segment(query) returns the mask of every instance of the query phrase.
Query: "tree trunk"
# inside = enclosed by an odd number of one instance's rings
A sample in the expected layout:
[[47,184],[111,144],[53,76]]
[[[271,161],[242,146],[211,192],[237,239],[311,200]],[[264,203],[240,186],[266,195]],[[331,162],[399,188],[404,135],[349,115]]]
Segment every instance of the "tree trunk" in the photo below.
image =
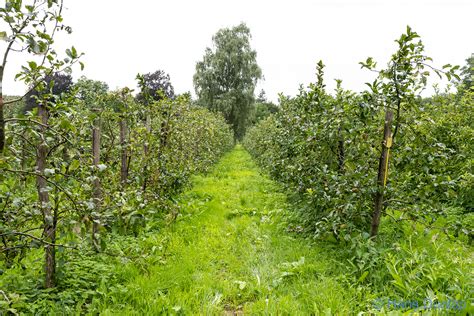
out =
[[391,127],[393,119],[393,112],[387,109],[385,118],[384,131],[384,136],[382,144],[382,150],[381,155],[379,161],[378,176],[377,181],[377,191],[375,195],[374,211],[372,220],[371,231],[371,237],[377,236],[379,228],[381,216],[383,206],[384,192],[387,180],[388,174],[389,153],[392,145],[392,140]]
[[[26,132],[24,131],[22,132],[21,149],[21,161],[20,166],[21,164],[21,170],[24,171],[26,170],[27,152],[27,147],[26,149],[27,144],[24,138],[26,137]],[[27,184],[27,179],[26,174],[22,174],[21,176],[21,180],[26,190]]]
[[147,133],[144,146],[144,153],[145,161],[143,169],[143,178],[142,191],[145,192],[147,187],[148,175],[148,169],[149,149],[149,143],[151,139],[151,130],[152,132],[151,123],[151,116],[149,112],[148,112],[146,116],[146,120],[145,125]]
[[345,164],[345,155],[344,142],[344,138],[341,131],[343,129],[339,128],[339,132],[338,151],[338,170],[340,174],[344,174]]
[[5,69],[6,57],[8,53],[9,49],[8,49],[4,58],[3,65],[0,65],[0,155],[3,155],[4,151],[5,143],[5,128],[4,109],[3,86],[4,70]]
[[169,122],[170,118],[168,115],[167,118],[162,121],[160,133],[160,149],[161,151],[167,146],[169,130]]
[[2,83],[0,80],[0,154],[2,154],[4,153],[5,141],[5,129],[4,110],[4,101],[2,91]]
[[100,227],[98,215],[100,214],[102,194],[101,189],[101,185],[99,176],[98,171],[98,166],[100,162],[100,127],[101,123],[99,117],[96,117],[93,122],[92,141],[93,163],[96,170],[96,177],[93,184],[93,199],[95,206],[95,211],[92,217],[92,242],[94,247],[96,251],[100,250],[99,242],[97,236]]
[[48,121],[48,112],[44,105],[40,104],[38,107],[38,112],[42,125],[40,128],[40,134],[41,138],[37,150],[37,171],[39,175],[37,177],[37,188],[40,205],[42,212],[44,225],[43,232],[43,237],[49,244],[45,246],[45,287],[50,288],[55,286],[55,270],[56,266],[55,257],[55,247],[51,244],[55,243],[56,236],[55,225],[55,219],[52,213],[47,186],[47,182],[45,178],[44,172],[46,168],[46,163],[48,151],[48,145],[46,144],[45,137]]
[[128,159],[127,138],[127,127],[126,118],[122,117],[121,118],[119,125],[120,123],[120,138],[121,152],[122,150],[121,157],[121,181],[122,187],[125,187],[128,175]]

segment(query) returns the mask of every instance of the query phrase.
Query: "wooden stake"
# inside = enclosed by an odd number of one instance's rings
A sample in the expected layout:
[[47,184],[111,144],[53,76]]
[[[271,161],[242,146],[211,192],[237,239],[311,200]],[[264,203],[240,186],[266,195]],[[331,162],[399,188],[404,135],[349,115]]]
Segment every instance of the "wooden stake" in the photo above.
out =
[[[100,160],[100,141],[101,125],[100,118],[98,114],[93,123],[92,140],[93,164],[97,171]],[[95,213],[100,213],[102,195],[101,190],[101,184],[98,172],[96,172],[96,177],[94,181],[93,199],[95,206]],[[97,236],[100,226],[98,222],[99,219],[97,215],[92,216],[92,239],[93,245],[96,251],[100,251],[99,242]],[[94,110],[94,112],[98,113],[98,110]]]
[[121,181],[122,187],[125,187],[127,181],[128,173],[128,160],[127,139],[127,126],[126,119],[123,115],[120,120],[120,138],[121,152],[122,150],[121,157]]
[[[145,125],[147,133],[145,138],[144,149],[144,161],[143,174],[143,178],[142,191],[145,192],[147,187],[148,175],[148,169],[149,149],[150,151],[149,143],[151,139],[152,126],[151,116],[149,112],[147,112]],[[147,110],[150,111],[150,109]]]
[[56,250],[54,245],[56,240],[56,219],[52,212],[46,178],[45,178],[44,174],[46,166],[49,149],[45,139],[47,130],[49,112],[43,104],[38,104],[38,115],[41,121],[40,134],[41,138],[37,148],[37,157],[36,161],[38,174],[37,179],[37,187],[39,202],[43,217],[43,234],[44,238],[49,244],[45,245],[45,288],[51,288],[55,286],[55,273],[56,263],[55,258]]
[[392,140],[391,127],[393,119],[393,112],[387,109],[385,117],[384,132],[384,136],[382,144],[382,150],[379,162],[378,174],[377,183],[377,191],[375,195],[374,211],[372,220],[371,231],[371,236],[373,237],[377,235],[378,233],[383,205],[384,193],[385,188],[387,181],[388,176],[389,156],[390,149],[392,145]]

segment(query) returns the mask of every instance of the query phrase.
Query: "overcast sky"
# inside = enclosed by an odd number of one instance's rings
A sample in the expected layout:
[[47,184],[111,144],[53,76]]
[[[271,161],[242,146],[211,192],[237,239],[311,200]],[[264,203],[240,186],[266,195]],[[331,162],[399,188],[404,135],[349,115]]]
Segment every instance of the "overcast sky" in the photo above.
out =
[[[405,1],[379,0],[295,0],[289,1],[267,0],[241,0],[237,1],[207,0],[194,1],[184,0],[155,1],[149,0],[64,0],[67,9],[64,14],[65,22],[73,28],[73,34],[57,39],[60,48],[73,45],[85,54],[83,61],[87,67],[82,73],[79,69],[73,74],[75,78],[84,75],[90,78],[107,82],[111,89],[127,86],[136,88],[135,77],[137,73],[144,73],[162,69],[169,73],[176,92],[194,91],[192,79],[196,62],[202,58],[205,48],[212,45],[212,35],[220,28],[233,26],[245,21],[251,30],[253,47],[257,52],[257,59],[265,78],[258,86],[258,90],[263,88],[271,100],[277,100],[277,94],[294,95],[301,83],[305,85],[314,80],[316,62],[321,58],[326,65],[326,79],[329,88],[334,88],[333,79],[342,79],[344,87],[357,91],[363,90],[364,82],[371,80],[374,74],[360,68],[359,62],[371,55],[383,66],[396,48],[394,40],[402,34],[408,25],[421,35],[428,55],[434,58],[435,64],[440,65],[448,63],[464,65],[464,61],[474,50],[473,32],[474,28],[474,0],[409,0]],[[23,93],[24,85],[12,81],[23,59],[16,57],[9,61],[4,86],[4,93],[8,95]]]

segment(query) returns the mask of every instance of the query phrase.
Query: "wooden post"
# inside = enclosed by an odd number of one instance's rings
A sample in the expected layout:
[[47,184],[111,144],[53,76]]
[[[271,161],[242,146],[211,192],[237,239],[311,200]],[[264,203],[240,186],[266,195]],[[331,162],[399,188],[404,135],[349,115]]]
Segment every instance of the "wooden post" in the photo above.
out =
[[120,134],[121,156],[121,181],[122,187],[125,187],[128,175],[128,161],[127,140],[127,127],[126,118],[123,116],[121,116],[120,121]]
[[[4,68],[6,60],[5,59],[8,55],[5,55],[3,65],[0,65],[0,153],[2,156],[4,152],[5,142],[5,128],[4,109],[4,105],[3,90],[2,86],[3,84]],[[9,48],[6,53],[7,54],[8,54]]]
[[392,145],[392,140],[391,127],[393,119],[393,113],[391,110],[387,109],[385,117],[384,132],[384,136],[382,144],[382,150],[379,162],[378,174],[377,183],[377,191],[375,195],[374,211],[372,220],[371,231],[371,236],[373,237],[377,235],[378,233],[383,205],[384,192],[387,181],[388,175],[389,155],[390,149]]
[[48,122],[48,112],[43,104],[38,104],[38,115],[41,121],[40,134],[41,138],[37,150],[37,170],[38,174],[37,179],[37,187],[39,202],[43,217],[43,234],[44,238],[49,244],[45,245],[45,287],[50,288],[55,286],[55,270],[56,266],[55,255],[55,246],[51,245],[55,243],[56,235],[56,220],[52,213],[47,185],[45,177],[46,162],[49,149],[45,140],[45,135]]
[[93,123],[92,138],[92,142],[93,164],[96,170],[96,177],[94,181],[93,187],[93,199],[95,206],[95,213],[92,217],[92,242],[94,247],[96,251],[100,250],[99,242],[97,236],[100,226],[99,222],[98,214],[100,214],[102,194],[101,189],[101,184],[99,176],[97,171],[100,160],[100,143],[101,123],[97,108],[93,110],[97,115],[97,117],[95,117]]
[[143,178],[142,191],[145,192],[147,187],[148,175],[148,168],[149,148],[149,143],[151,139],[152,124],[151,119],[150,110],[149,108],[146,117],[145,127],[147,132],[144,145],[144,157]]
[[342,134],[342,129],[343,128],[339,127],[338,132],[338,138],[339,136],[338,145],[338,168],[339,174],[344,174],[345,166],[345,155],[344,142],[344,138]]
[[[24,129],[22,133],[21,146],[21,160],[20,164],[21,166],[21,170],[24,171],[26,170],[27,150],[26,145],[27,147],[27,144],[25,140],[26,135],[26,131]],[[25,188],[26,190],[27,184],[27,178],[25,174],[22,174],[21,177],[21,181],[22,181]]]
[[151,116],[149,112],[148,114],[147,112],[145,125],[147,133],[147,137],[146,141],[144,145],[144,150],[145,156],[148,156],[149,150],[149,143],[148,143],[150,139],[149,138],[151,137],[149,137],[151,133]]

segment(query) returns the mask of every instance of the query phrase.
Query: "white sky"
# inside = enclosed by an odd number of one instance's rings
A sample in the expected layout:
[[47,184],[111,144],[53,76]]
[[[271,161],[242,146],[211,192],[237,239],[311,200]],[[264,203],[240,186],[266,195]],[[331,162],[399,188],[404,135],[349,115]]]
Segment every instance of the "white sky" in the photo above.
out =
[[[176,92],[194,91],[192,79],[197,61],[201,60],[206,47],[212,45],[212,36],[219,28],[233,26],[245,21],[253,34],[252,44],[257,53],[257,60],[266,79],[259,84],[257,92],[262,88],[266,91],[268,98],[276,102],[278,92],[293,96],[301,83],[305,85],[314,80],[316,62],[321,58],[326,65],[326,81],[330,89],[334,87],[333,78],[342,79],[344,87],[358,91],[364,89],[364,82],[371,81],[374,74],[360,68],[358,63],[370,56],[374,57],[382,67],[396,48],[394,41],[405,31],[407,25],[420,34],[425,45],[427,54],[434,58],[435,65],[442,65],[447,63],[464,65],[464,61],[474,50],[474,0],[332,0],[295,0],[291,1],[267,0],[243,0],[235,1],[203,0],[199,1],[183,0],[154,1],[149,0],[65,0],[65,23],[73,28],[73,35],[60,37],[56,43],[62,48],[72,45],[86,54],[83,58],[86,67],[83,72],[76,68],[74,78],[84,75],[90,78],[107,82],[111,89],[127,86],[136,88],[135,77],[137,73],[144,73],[162,69],[169,73]],[[8,95],[21,94],[25,87],[12,79],[25,59],[14,57],[8,62],[3,92]]]

